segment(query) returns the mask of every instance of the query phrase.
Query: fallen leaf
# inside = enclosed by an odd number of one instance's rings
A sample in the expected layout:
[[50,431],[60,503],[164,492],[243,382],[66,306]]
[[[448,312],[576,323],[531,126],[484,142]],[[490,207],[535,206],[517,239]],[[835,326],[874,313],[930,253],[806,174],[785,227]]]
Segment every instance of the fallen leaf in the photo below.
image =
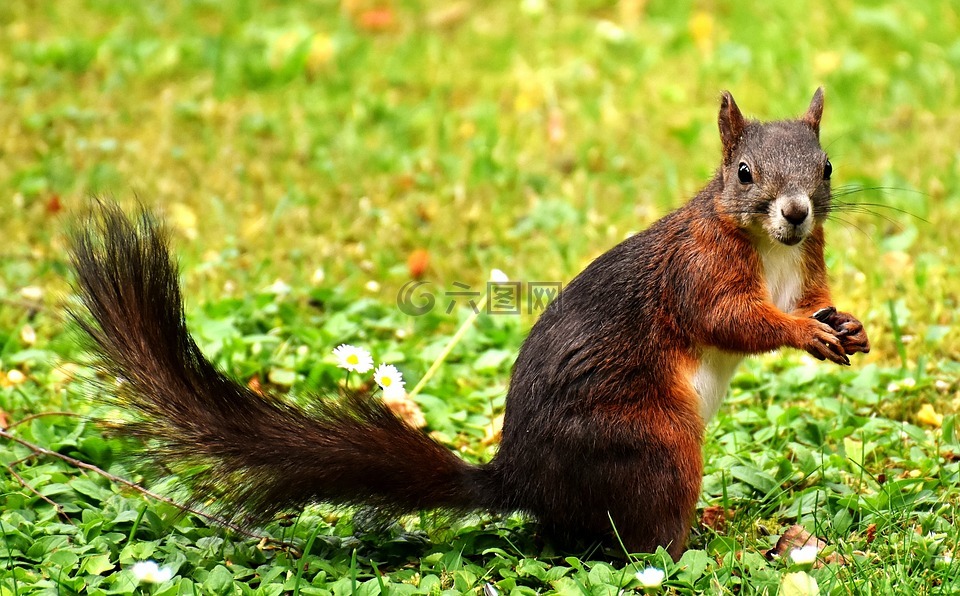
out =
[[48,215],[55,215],[61,211],[62,211],[63,207],[61,200],[58,194],[52,194],[47,201],[45,205],[45,210]]
[[450,4],[441,8],[436,9],[427,14],[426,21],[431,28],[450,29],[455,27],[465,20],[469,14],[471,6],[469,2],[462,1]]
[[372,32],[380,32],[387,31],[393,28],[395,24],[395,16],[393,10],[388,7],[369,9],[359,14],[358,23],[362,29]]
[[866,530],[865,537],[866,542],[868,545],[873,542],[876,536],[877,526],[874,522],[873,524],[869,524]]
[[429,206],[422,204],[416,206],[416,210],[417,216],[422,223],[428,223],[432,221],[434,217],[433,211]]
[[408,272],[411,278],[417,280],[421,279],[425,273],[429,265],[430,259],[430,253],[425,249],[420,248],[411,252],[407,260]]
[[394,184],[395,188],[398,192],[406,192],[414,188],[416,181],[415,177],[408,172],[397,177]]
[[775,557],[784,557],[788,555],[791,550],[801,548],[807,546],[816,546],[821,550],[828,544],[807,531],[803,526],[797,525],[793,525],[782,534],[775,547],[765,553],[768,559]]
[[721,534],[725,530],[727,521],[733,518],[735,512],[731,509],[725,509],[720,505],[706,507],[703,511],[701,518],[701,525]]
[[504,418],[502,413],[492,420],[490,426],[486,429],[485,436],[482,441],[482,445],[490,445],[499,442],[501,437]]
[[409,425],[415,428],[422,428],[426,426],[426,420],[418,404],[405,395],[400,397],[383,398],[384,404],[393,412]]

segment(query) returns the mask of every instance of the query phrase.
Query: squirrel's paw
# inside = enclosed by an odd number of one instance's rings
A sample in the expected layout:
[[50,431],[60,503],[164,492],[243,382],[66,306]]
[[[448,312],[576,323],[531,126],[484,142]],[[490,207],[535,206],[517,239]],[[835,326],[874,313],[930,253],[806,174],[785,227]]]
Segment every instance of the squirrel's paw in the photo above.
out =
[[800,347],[819,360],[828,360],[843,365],[851,365],[845,349],[838,332],[828,324],[822,323],[815,319],[803,319],[803,339]]
[[862,323],[851,314],[843,312],[833,312],[824,322],[828,325],[835,331],[846,354],[853,354],[858,352],[867,353],[870,351],[870,343]]

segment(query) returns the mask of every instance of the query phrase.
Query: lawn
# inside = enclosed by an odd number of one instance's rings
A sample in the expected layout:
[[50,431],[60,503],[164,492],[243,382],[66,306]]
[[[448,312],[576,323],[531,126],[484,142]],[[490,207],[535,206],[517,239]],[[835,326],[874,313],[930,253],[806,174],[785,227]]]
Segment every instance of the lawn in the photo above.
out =
[[[663,589],[677,593],[805,593],[783,579],[802,567],[826,594],[959,593],[960,443],[955,425],[960,403],[960,260],[960,8],[953,2],[669,2],[664,0],[472,2],[361,0],[312,2],[66,0],[0,3],[0,429],[76,461],[72,463],[0,437],[0,595],[45,593],[266,594],[558,593],[616,595],[621,588],[640,589],[635,573],[650,565],[667,571]],[[490,431],[502,409],[513,357],[538,313],[523,302],[519,314],[473,315],[466,292],[482,292],[493,268],[524,284],[565,283],[597,256],[690,198],[711,176],[721,157],[716,117],[721,89],[729,89],[747,115],[767,120],[800,115],[819,84],[827,91],[822,130],[840,206],[827,225],[827,262],[837,306],[862,318],[874,348],[843,369],[790,350],[745,362],[705,440],[705,481],[687,554],[676,565],[662,552],[619,559],[597,552],[558,553],[539,539],[535,523],[518,516],[416,516],[375,524],[369,512],[314,506],[294,511],[245,536],[141,493],[91,469],[92,465],[179,501],[176,480],[124,458],[133,446],[110,437],[93,419],[115,416],[91,399],[90,360],[65,312],[73,297],[65,252],[67,232],[96,197],[151,209],[168,222],[182,269],[189,323],[206,355],[236,378],[304,403],[344,381],[331,353],[341,342],[361,346],[402,371],[410,388],[420,380],[465,322],[469,328],[416,398],[432,434],[471,461],[488,461],[497,450]],[[827,543],[815,568],[765,554],[796,523]],[[436,304],[422,315],[405,313],[397,297],[420,269]],[[136,585],[134,563],[153,559],[174,576],[156,585]]]

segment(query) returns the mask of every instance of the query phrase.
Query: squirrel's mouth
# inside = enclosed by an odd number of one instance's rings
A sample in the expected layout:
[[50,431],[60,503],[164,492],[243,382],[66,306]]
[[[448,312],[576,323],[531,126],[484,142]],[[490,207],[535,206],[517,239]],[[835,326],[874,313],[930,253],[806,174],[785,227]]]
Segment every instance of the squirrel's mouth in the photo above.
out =
[[800,243],[805,239],[806,235],[797,230],[795,233],[786,233],[780,232],[773,234],[774,239],[781,244],[788,246],[794,246]]

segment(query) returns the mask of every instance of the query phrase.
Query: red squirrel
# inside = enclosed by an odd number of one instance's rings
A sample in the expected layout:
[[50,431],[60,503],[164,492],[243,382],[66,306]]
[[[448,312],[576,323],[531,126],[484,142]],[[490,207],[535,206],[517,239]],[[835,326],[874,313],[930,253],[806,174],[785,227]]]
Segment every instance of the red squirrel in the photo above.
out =
[[421,510],[524,512],[539,520],[546,536],[563,545],[597,540],[613,546],[617,535],[630,552],[650,552],[663,545],[675,559],[683,552],[701,487],[703,426],[717,412],[738,362],[745,356],[790,346],[846,366],[849,354],[869,351],[868,336],[855,316],[834,310],[826,278],[823,223],[831,211],[831,164],[818,141],[824,94],[819,88],[802,118],[764,123],[744,119],[731,94],[723,92],[718,119],[723,160],[713,179],[691,201],[600,256],[572,280],[531,329],[514,365],[506,402],[501,445],[488,464],[470,465],[424,432],[405,424],[377,399],[359,394],[320,400],[308,410],[256,392],[220,372],[206,359],[186,329],[177,269],[164,232],[146,213],[133,221],[115,207],[104,206],[73,234],[71,252],[84,312],[73,315],[92,340],[101,370],[119,382],[108,389],[133,418],[122,431],[147,442],[146,456],[181,474],[195,497],[252,522],[312,502],[372,506],[390,515]]

